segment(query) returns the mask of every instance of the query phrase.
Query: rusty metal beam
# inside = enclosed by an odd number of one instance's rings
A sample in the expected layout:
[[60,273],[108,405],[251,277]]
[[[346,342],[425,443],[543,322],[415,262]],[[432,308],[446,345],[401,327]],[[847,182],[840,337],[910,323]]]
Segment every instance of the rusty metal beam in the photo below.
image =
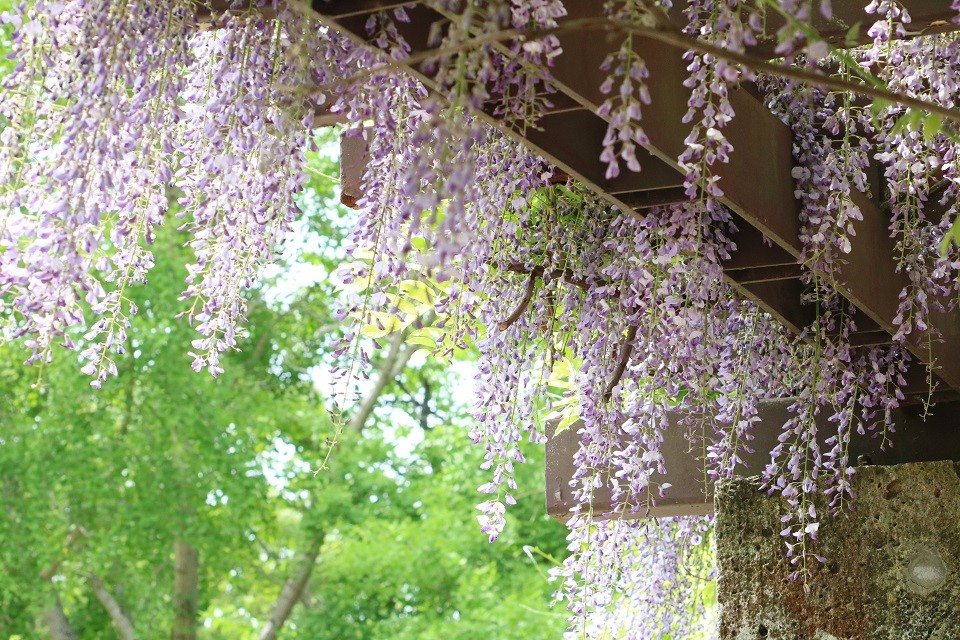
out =
[[[602,60],[620,44],[618,35],[611,33],[560,31],[558,35],[565,53],[558,56],[552,69],[559,90],[582,108],[546,115],[543,131],[528,131],[523,138],[514,131],[503,129],[615,205],[627,210],[677,201],[682,178],[676,159],[684,149],[689,126],[681,123],[689,92],[682,84],[688,75],[682,49],[647,40],[635,39],[635,48],[652,69],[648,83],[652,102],[643,109],[649,143],[641,174],[625,172],[615,180],[605,181],[599,156],[607,124],[594,114],[606,96],[600,92]],[[748,90],[732,91],[730,100],[738,116],[724,129],[735,150],[729,163],[714,167],[724,191],[723,203],[736,214],[741,230],[734,239],[741,247],[724,266],[731,284],[794,330],[801,330],[813,320],[814,310],[801,303],[802,286],[794,279],[738,280],[735,269],[767,268],[796,262],[802,248],[799,239],[799,203],[794,196],[792,133]],[[864,215],[847,262],[838,276],[838,290],[880,328],[893,334],[898,296],[907,279],[894,271],[893,246],[882,211],[866,196],[854,196]],[[932,326],[944,339],[943,343],[916,335],[908,346],[921,361],[931,363],[938,375],[952,388],[960,391],[960,358],[952,357],[953,346],[960,343],[960,321],[957,314],[934,316]],[[397,24],[415,51],[425,50],[430,26],[445,17],[429,8],[419,5],[408,11],[412,22]],[[603,4],[590,0],[567,0],[568,20],[601,17]],[[366,16],[356,14],[327,22],[334,28],[343,29],[362,41]],[[915,0],[911,10],[918,21],[939,19],[938,7],[925,0]],[[835,16],[847,16],[856,3],[834,1]],[[320,6],[330,8],[329,14],[354,3],[334,2]],[[432,79],[417,69],[409,70],[431,87]],[[771,239],[773,247],[756,240],[761,236]]]
[[[558,93],[553,98],[559,109],[546,113],[535,129],[528,129],[523,136],[514,130],[501,127],[506,134],[522,142],[561,170],[582,182],[597,193],[630,192],[672,188],[682,185],[682,178],[671,165],[662,162],[642,149],[638,149],[638,158],[644,170],[639,173],[624,171],[618,178],[606,180],[604,167],[597,160],[603,148],[602,139],[606,131],[606,123],[597,115],[563,93]],[[447,18],[425,5],[419,4],[406,9],[411,22],[396,24],[398,31],[415,52],[429,49],[428,42],[432,25]],[[354,4],[333,1],[327,12],[321,16],[325,24],[359,40],[363,42],[367,15],[358,11],[341,15],[336,12]],[[433,79],[419,68],[408,68],[409,72],[430,88],[436,88]],[[486,120],[495,127],[502,124],[491,115]]]
[[[792,132],[747,91],[732,91],[730,99],[737,116],[723,131],[735,149],[729,163],[713,167],[724,192],[723,203],[794,258],[800,256],[800,204],[794,195]],[[875,203],[859,193],[853,198],[863,214],[847,262],[838,277],[838,290],[878,325],[893,335],[899,292],[908,283],[905,275],[896,273],[893,243],[885,220]],[[645,60],[654,61],[648,81],[652,104],[645,106],[644,119],[656,125],[647,127],[650,153],[675,166],[689,129],[680,122],[690,91],[682,85],[688,74],[681,49],[642,39],[635,48]],[[566,51],[576,51],[576,55],[559,55],[553,72],[563,90],[580,98],[589,108],[597,109],[606,97],[599,89],[597,67],[616,43],[608,41],[606,47],[584,46],[574,33],[560,32],[561,43]],[[952,388],[960,391],[960,358],[951,357],[960,336],[960,315],[935,314],[931,324],[936,334],[943,337],[942,343],[924,336],[911,337],[910,349],[919,360],[932,365],[937,374]],[[788,303],[789,288],[785,285],[741,286],[733,283],[794,327],[808,320],[800,303]],[[590,0],[568,0],[569,19],[596,17],[603,10]]]
[[733,238],[737,248],[723,264],[724,271],[729,272],[751,268],[779,266],[797,264],[797,258],[785,250],[774,244],[759,231],[741,218],[735,218],[737,231]]
[[[876,15],[867,14],[865,10],[867,3],[860,0],[833,0],[832,5],[832,17],[828,19],[824,18],[816,6],[812,8],[812,27],[828,42],[839,49],[870,43],[873,39],[868,35],[869,27],[878,20]],[[949,3],[942,0],[900,0],[899,4],[907,10],[912,18],[908,35],[915,36],[957,31],[960,27],[953,22],[956,12]],[[766,39],[750,50],[750,54],[768,58],[776,56],[774,39]],[[771,10],[767,17],[767,33],[775,33],[786,22]],[[858,25],[859,29],[854,35],[849,30]],[[848,39],[848,35],[854,36]]]
[[[811,27],[833,46],[840,48],[865,44],[872,41],[868,34],[869,26],[878,19],[865,11],[866,3],[861,0],[832,0],[832,18],[824,18],[817,5],[812,8]],[[916,36],[950,32],[960,29],[953,20],[957,12],[944,0],[901,0],[898,4],[908,11],[912,19],[908,36]],[[424,0],[313,0],[312,6],[318,12],[327,16],[340,17],[363,15],[422,3]],[[749,50],[751,54],[768,58],[776,55],[774,50],[776,43],[772,37],[768,37]],[[765,30],[767,34],[775,34],[786,22],[772,9],[766,17]],[[680,0],[669,13],[675,25],[685,27],[684,12],[689,5],[688,1]],[[205,2],[198,1],[202,11],[208,11],[207,4],[221,11],[231,7],[231,0],[209,0]],[[851,30],[859,24],[859,30],[851,35]]]
[[[609,488],[605,485],[593,495],[594,519],[654,517],[709,514],[713,512],[712,482],[705,485],[702,463],[690,450],[690,445],[679,423],[683,413],[675,411],[669,413],[661,449],[667,474],[663,476],[655,475],[651,483],[652,495],[656,497],[656,505],[647,513],[613,513]],[[895,432],[887,433],[893,446],[881,451],[879,437],[853,435],[849,449],[851,462],[885,465],[942,460],[960,460],[960,433],[955,426],[960,411],[960,402],[954,401],[938,405],[931,416],[924,420],[918,407],[905,408],[894,413]],[[557,436],[550,425],[546,447],[546,500],[548,514],[564,522],[569,516],[569,510],[576,505],[570,481],[576,470],[573,459],[580,446],[579,425],[574,425]],[[791,399],[763,401],[760,406],[760,421],[752,431],[755,439],[749,443],[754,452],[742,452],[743,463],[737,470],[737,477],[759,475],[770,460],[769,451],[776,446],[781,427],[790,417],[789,407]],[[827,437],[836,427],[822,414],[817,418],[821,438]],[[657,497],[663,483],[671,483],[662,497]]]
[[609,180],[605,176],[605,166],[598,160],[603,149],[602,141],[607,129],[607,122],[592,112],[581,108],[576,110],[544,115],[538,123],[538,129],[527,130],[525,137],[526,143],[544,157],[569,174],[576,175],[578,179],[595,191],[612,195],[641,193],[673,189],[670,201],[675,202],[688,199],[682,196],[683,178],[674,168],[645,151],[638,149],[642,172],[622,171],[618,177]]

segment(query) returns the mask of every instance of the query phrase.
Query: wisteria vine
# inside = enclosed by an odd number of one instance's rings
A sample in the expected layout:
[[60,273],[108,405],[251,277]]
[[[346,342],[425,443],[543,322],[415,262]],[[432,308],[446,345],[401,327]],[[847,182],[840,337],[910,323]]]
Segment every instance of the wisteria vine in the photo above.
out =
[[[709,483],[733,477],[750,448],[763,399],[792,398],[791,412],[763,475],[764,488],[786,500],[783,532],[793,577],[808,581],[817,570],[816,540],[822,518],[852,506],[850,439],[871,432],[886,446],[910,362],[924,342],[932,346],[931,314],[956,306],[960,253],[953,244],[960,180],[959,134],[939,117],[896,102],[868,103],[855,91],[839,91],[758,70],[737,61],[766,38],[788,65],[858,86],[954,109],[960,72],[960,40],[948,34],[908,39],[910,16],[897,3],[870,2],[872,44],[841,53],[811,34],[814,2],[695,0],[679,16],[668,1],[610,0],[602,13],[611,24],[670,29],[687,38],[688,135],[677,158],[689,201],[635,211],[620,210],[517,142],[554,109],[552,64],[563,54],[557,31],[567,12],[561,0],[427,0],[438,20],[428,37],[436,52],[416,67],[426,85],[401,68],[415,52],[404,36],[410,7],[371,12],[358,41],[343,36],[296,2],[232,2],[218,8],[189,0],[32,0],[2,19],[12,34],[14,67],[0,94],[0,331],[4,340],[21,340],[31,351],[30,362],[49,363],[57,342],[80,353],[95,388],[115,374],[137,311],[128,292],[146,281],[154,259],[149,247],[176,194],[179,221],[196,259],[188,268],[182,314],[198,331],[190,351],[195,369],[219,375],[223,352],[236,348],[246,309],[245,294],[279,250],[298,212],[293,197],[304,185],[304,155],[317,110],[342,118],[345,135],[363,139],[370,157],[347,260],[337,277],[345,290],[342,315],[355,319],[336,347],[336,384],[349,389],[372,358],[363,327],[402,331],[441,358],[474,345],[479,354],[472,438],[485,450],[480,526],[493,540],[506,527],[524,441],[545,442],[545,415],[579,437],[567,561],[555,570],[559,596],[571,611],[570,637],[682,638],[703,627],[700,581],[712,578],[708,519],[641,519],[669,487],[661,447],[668,429],[682,430]],[[736,152],[724,132],[736,115],[730,95],[749,83],[793,132],[804,298],[815,319],[795,333],[741,294],[724,276],[723,263],[736,251],[737,218],[725,207],[718,168]],[[886,202],[898,268],[905,276],[892,344],[859,349],[851,340],[860,319],[838,285],[862,215],[857,202],[869,195]],[[599,68],[605,99],[596,111],[608,126],[598,158],[609,179],[640,170],[654,61],[644,59],[637,30],[611,31],[612,49]],[[593,497],[601,489],[613,496],[610,512],[595,512]],[[820,434],[821,414],[828,416],[832,433]]]

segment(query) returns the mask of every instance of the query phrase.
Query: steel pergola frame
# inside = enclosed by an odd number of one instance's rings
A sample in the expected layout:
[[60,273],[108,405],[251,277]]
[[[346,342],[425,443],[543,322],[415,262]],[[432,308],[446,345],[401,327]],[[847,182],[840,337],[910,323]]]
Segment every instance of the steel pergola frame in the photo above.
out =
[[[651,103],[644,107],[643,119],[650,142],[637,152],[642,172],[625,171],[608,181],[600,156],[608,123],[596,112],[607,96],[601,93],[601,61],[619,46],[620,38],[615,31],[563,29],[563,24],[585,24],[602,19],[603,3],[596,0],[564,0],[568,13],[555,33],[564,49],[551,68],[557,90],[550,98],[555,106],[538,122],[540,129],[519,133],[488,115],[487,121],[524,144],[612,204],[627,212],[687,200],[678,161],[691,126],[681,122],[690,92],[682,85],[688,74],[681,47],[648,38],[635,38],[635,49],[648,64]],[[798,334],[814,321],[814,309],[803,302],[799,204],[795,192],[792,131],[766,108],[751,85],[731,90],[730,100],[737,115],[723,130],[734,149],[729,162],[712,166],[724,194],[720,201],[734,213],[739,231],[733,238],[738,248],[723,265],[725,278],[744,297],[750,299]],[[927,365],[934,374],[940,406],[934,421],[925,422],[909,407],[897,414],[898,434],[893,452],[879,452],[878,443],[857,444],[854,449],[883,464],[960,457],[960,432],[945,425],[960,407],[960,313],[930,312],[934,341],[921,334],[910,336],[908,346],[916,363],[908,373],[907,402],[928,396]],[[854,347],[892,343],[899,294],[908,282],[905,274],[897,273],[888,215],[880,199],[882,171],[876,164],[871,168],[872,196],[854,192],[853,199],[863,216],[837,281],[837,290],[859,310],[857,332],[850,337]],[[429,51],[428,36],[433,25],[451,18],[423,4],[382,0],[314,0],[313,6],[327,27],[364,42],[366,22],[371,13],[405,5],[411,22],[396,25],[415,53]],[[652,513],[666,515],[706,512],[713,508],[709,490],[694,459],[679,429],[667,430],[665,446],[673,486]],[[563,519],[571,505],[568,483],[578,439],[572,428],[547,445],[547,500],[549,513]],[[865,28],[854,42],[848,41],[851,25],[873,21],[857,0],[833,0],[833,20],[817,17],[812,26],[836,47],[851,46],[865,40]],[[903,0],[913,19],[911,36],[957,30],[949,3],[938,0]],[[756,473],[786,417],[784,402],[770,402],[763,410],[755,448],[759,453],[744,460],[744,474]],[[344,148],[344,190],[355,198],[360,188],[364,150],[361,143],[347,141]],[[762,58],[772,58],[774,43],[766,40],[747,53]],[[414,64],[405,69],[431,89],[436,86],[429,74]],[[596,496],[595,514],[609,508],[609,497]],[[681,16],[682,5],[669,15]],[[644,514],[615,514],[623,518]],[[697,473],[687,469],[695,462]]]

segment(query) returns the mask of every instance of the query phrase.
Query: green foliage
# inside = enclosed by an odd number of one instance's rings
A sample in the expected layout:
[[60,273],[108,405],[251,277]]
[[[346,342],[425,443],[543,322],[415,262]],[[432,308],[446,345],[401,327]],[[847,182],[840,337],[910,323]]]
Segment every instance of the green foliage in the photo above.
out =
[[253,638],[311,540],[323,540],[313,578],[281,638],[503,638],[558,637],[565,624],[565,612],[547,607],[554,585],[546,581],[547,558],[563,556],[565,529],[543,514],[542,450],[532,449],[518,479],[531,491],[520,499],[501,542],[490,546],[474,520],[481,452],[467,439],[463,405],[470,399],[456,393],[449,374],[435,361],[420,361],[387,386],[373,421],[362,434],[344,434],[324,473],[313,475],[334,432],[315,382],[315,371],[328,365],[324,344],[337,325],[333,318],[337,294],[326,281],[342,257],[339,246],[349,213],[335,206],[333,132],[321,136],[310,187],[301,197],[307,221],[296,237],[310,240],[288,249],[282,269],[294,273],[250,294],[248,333],[218,379],[191,371],[185,349],[194,335],[191,327],[176,318],[185,272],[183,238],[169,227],[157,239],[149,298],[132,291],[140,312],[118,364],[120,375],[96,392],[65,350],[44,371],[20,365],[26,355],[9,344],[0,349],[0,546],[0,637],[43,637],[40,615],[55,591],[80,638],[118,638],[107,613],[90,588],[90,575],[102,580],[144,638],[168,637],[173,618],[173,541],[184,538],[200,551],[200,638]]
[[[120,365],[121,377],[99,393],[89,388],[74,360],[62,358],[43,372],[42,385],[34,385],[38,371],[19,366],[25,356],[8,346],[4,351],[3,440],[0,449],[0,467],[4,468],[6,518],[0,518],[0,533],[8,543],[4,565],[17,569],[0,575],[4,592],[33,597],[46,589],[36,576],[50,563],[59,562],[68,595],[65,605],[80,615],[73,621],[82,638],[105,633],[100,607],[85,588],[85,574],[94,573],[109,584],[121,585],[125,601],[135,608],[138,620],[163,620],[168,617],[170,594],[156,586],[172,583],[171,548],[175,536],[194,541],[202,556],[202,582],[214,584],[234,567],[257,560],[249,538],[273,527],[267,504],[270,490],[258,459],[282,430],[324,431],[326,420],[308,395],[286,393],[269,372],[239,355],[221,381],[191,372],[182,350],[192,334],[190,328],[174,319],[183,274],[158,270],[153,276],[151,298],[138,301],[142,313]],[[183,252],[174,234],[167,234],[156,247],[157,254]],[[68,550],[60,546],[75,527],[87,533]],[[34,617],[27,614],[10,632],[26,632]],[[159,264],[176,264],[169,255],[158,256]],[[31,549],[28,565],[18,549]],[[0,606],[10,616],[14,607]]]
[[559,637],[566,623],[565,611],[543,607],[555,585],[546,581],[548,565],[541,556],[531,558],[524,550],[525,543],[542,545],[549,555],[562,556],[565,529],[543,514],[542,480],[537,476],[542,469],[542,450],[534,448],[527,452],[533,459],[519,480],[531,489],[510,513],[510,523],[501,540],[491,546],[477,531],[476,522],[463,516],[474,511],[475,488],[484,478],[477,470],[470,449],[464,447],[462,425],[444,425],[428,431],[415,451],[415,468],[407,469],[405,485],[381,516],[342,526],[329,535],[311,597],[324,603],[324,608],[306,611],[298,620],[298,638],[341,639],[504,638]]

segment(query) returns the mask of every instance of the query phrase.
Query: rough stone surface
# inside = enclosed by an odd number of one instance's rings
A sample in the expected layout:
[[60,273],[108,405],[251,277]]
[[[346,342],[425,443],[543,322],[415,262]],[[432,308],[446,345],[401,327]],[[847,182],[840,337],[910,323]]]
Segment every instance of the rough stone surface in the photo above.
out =
[[810,592],[805,594],[801,583],[787,579],[790,569],[779,533],[786,503],[759,491],[757,479],[733,480],[716,491],[716,525],[719,574],[718,591],[722,640],[960,640],[960,462],[932,462],[887,466],[860,466],[855,477],[856,510],[847,517],[823,518],[815,552],[828,558],[809,584]]

